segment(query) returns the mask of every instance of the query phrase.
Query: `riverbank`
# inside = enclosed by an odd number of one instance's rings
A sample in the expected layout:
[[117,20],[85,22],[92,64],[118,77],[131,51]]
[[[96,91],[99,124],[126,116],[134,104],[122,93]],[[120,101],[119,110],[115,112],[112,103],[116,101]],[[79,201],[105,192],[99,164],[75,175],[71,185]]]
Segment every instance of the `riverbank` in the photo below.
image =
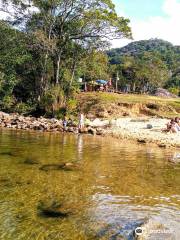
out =
[[[157,145],[160,147],[175,147],[180,148],[180,133],[166,133],[161,130],[166,127],[169,120],[165,119],[148,117],[137,117],[135,118],[125,117],[114,120],[104,120],[96,119],[91,121],[87,118],[85,128],[80,132],[83,134],[89,134],[105,136],[111,136],[116,138],[130,140],[135,141],[142,144],[147,144],[152,143]],[[72,124],[65,129],[63,127],[62,120],[54,119],[49,119],[42,117],[38,118],[32,117],[26,117],[16,114],[8,114],[0,111],[0,127],[12,129],[33,130],[47,132],[71,132],[77,134],[78,132],[77,123]]]
[[152,118],[122,118],[115,121],[114,122],[114,126],[107,130],[107,133],[112,136],[119,138],[125,138],[136,141],[143,144],[150,143],[154,143],[158,145],[160,147],[176,147],[180,148],[180,132],[178,133],[168,133],[161,130],[166,128],[166,124],[170,121],[168,119]]
[[112,119],[126,117],[143,117],[145,116],[150,117],[169,118],[167,119],[173,118],[180,115],[180,98],[165,98],[147,95],[141,94],[123,94],[100,92],[101,93],[93,92],[88,92],[86,93],[81,93],[77,95],[78,109],[80,108],[86,115],[89,118],[99,118]]

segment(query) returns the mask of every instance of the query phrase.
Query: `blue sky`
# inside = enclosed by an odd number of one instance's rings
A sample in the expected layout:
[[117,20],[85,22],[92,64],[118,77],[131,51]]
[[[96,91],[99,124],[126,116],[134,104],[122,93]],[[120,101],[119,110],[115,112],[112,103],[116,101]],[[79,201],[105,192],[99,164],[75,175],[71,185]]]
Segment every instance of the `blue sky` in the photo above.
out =
[[[180,28],[176,26],[180,23],[180,0],[112,0],[116,6],[116,10],[119,15],[129,18],[131,22],[130,25],[132,29],[133,35],[134,40],[141,40],[153,38],[158,38],[166,40],[176,45],[180,45]],[[113,47],[120,47],[130,42],[129,40],[124,39],[122,40],[117,40],[113,41]]]
[[115,0],[113,1],[116,5],[117,10],[119,10],[125,13],[132,18],[139,19],[146,19],[150,16],[163,16],[165,15],[162,9],[162,8],[164,1],[165,0]]

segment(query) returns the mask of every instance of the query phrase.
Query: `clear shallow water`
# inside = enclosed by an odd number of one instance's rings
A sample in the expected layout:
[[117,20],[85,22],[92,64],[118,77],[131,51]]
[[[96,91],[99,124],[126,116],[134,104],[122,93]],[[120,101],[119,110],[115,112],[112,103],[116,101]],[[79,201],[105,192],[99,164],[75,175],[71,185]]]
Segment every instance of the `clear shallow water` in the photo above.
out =
[[[131,239],[128,235],[136,226],[146,219],[151,219],[163,224],[175,234],[177,240],[180,239],[180,166],[172,164],[167,160],[174,155],[173,150],[168,150],[139,145],[133,145],[116,139],[99,137],[35,133],[18,131],[0,130],[0,239],[4,240],[53,239],[67,240],[116,239]],[[38,201],[55,200],[61,202],[66,210],[70,213],[68,217],[62,219],[56,218],[45,218],[39,215],[37,209]],[[62,163],[65,162],[74,162],[79,166],[72,171],[55,170],[43,171],[39,169],[43,164]],[[31,159],[40,163],[31,165],[23,163],[27,159]]]

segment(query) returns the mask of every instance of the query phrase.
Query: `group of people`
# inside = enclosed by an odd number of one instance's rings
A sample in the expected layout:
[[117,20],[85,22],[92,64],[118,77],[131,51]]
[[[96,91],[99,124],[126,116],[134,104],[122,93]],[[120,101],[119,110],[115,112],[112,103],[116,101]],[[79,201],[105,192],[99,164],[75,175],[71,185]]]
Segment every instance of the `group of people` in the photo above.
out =
[[180,130],[180,121],[179,117],[174,117],[176,118],[171,119],[169,123],[167,125],[167,132],[176,133],[178,133]]

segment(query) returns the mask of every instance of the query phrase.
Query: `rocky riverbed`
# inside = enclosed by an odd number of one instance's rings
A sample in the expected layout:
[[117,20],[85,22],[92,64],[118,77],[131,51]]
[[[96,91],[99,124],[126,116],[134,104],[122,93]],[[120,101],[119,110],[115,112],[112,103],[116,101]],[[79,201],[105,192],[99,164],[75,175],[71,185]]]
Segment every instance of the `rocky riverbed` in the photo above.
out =
[[[122,139],[134,140],[141,144],[152,143],[156,143],[160,147],[180,147],[180,133],[166,133],[161,130],[166,127],[167,122],[168,124],[169,119],[151,118],[131,118],[125,117],[114,120],[106,120],[96,119],[92,121],[86,118],[85,127],[80,133],[85,133],[89,134],[106,136],[111,136]],[[8,114],[0,111],[0,126],[2,127],[14,129],[33,130],[43,131],[48,132],[72,132],[77,134],[79,131],[76,123],[71,124],[64,129],[63,126],[62,120],[54,119],[56,118],[49,119],[42,117],[37,118],[28,116],[28,117],[13,113],[14,114]]]

